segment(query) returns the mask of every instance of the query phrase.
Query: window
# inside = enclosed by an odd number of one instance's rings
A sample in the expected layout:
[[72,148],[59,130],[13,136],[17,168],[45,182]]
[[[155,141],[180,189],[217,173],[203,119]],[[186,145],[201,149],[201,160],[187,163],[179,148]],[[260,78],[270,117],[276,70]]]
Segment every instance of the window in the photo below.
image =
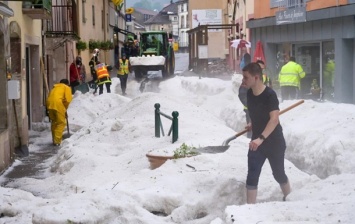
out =
[[92,5],[92,23],[94,27],[95,25],[95,7],[96,6]]
[[101,14],[102,24],[102,29],[103,31],[105,27],[105,23],[104,12],[105,11],[101,10]]
[[109,25],[110,21],[109,23],[110,20],[109,13],[107,13],[107,32],[109,32]]
[[82,0],[82,22],[85,23],[86,23],[85,8],[85,4],[86,0]]

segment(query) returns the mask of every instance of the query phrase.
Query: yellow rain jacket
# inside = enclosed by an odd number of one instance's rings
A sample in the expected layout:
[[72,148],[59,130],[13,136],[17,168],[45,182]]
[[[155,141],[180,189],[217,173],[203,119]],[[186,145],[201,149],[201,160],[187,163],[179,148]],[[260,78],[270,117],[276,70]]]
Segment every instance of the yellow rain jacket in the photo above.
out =
[[62,136],[66,125],[66,111],[69,105],[72,100],[72,95],[71,88],[65,84],[61,83],[57,83],[59,84],[55,84],[48,97],[46,103],[49,114],[49,117],[51,121],[51,128],[53,144],[60,144],[62,140]]
[[290,61],[285,65],[283,66],[279,74],[279,80],[280,86],[294,86],[300,88],[300,80],[305,77],[305,73],[303,70],[302,66],[292,61]]
[[48,97],[46,102],[48,111],[49,110],[55,110],[64,115],[69,105],[72,100],[72,95],[71,88],[65,84],[61,83],[57,83],[59,84],[55,84]]

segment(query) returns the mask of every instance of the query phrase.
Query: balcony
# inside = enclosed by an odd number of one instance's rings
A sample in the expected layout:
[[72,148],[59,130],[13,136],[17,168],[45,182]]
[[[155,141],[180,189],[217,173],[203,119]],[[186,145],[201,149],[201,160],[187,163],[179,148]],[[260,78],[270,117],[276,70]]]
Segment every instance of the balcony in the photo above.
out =
[[67,1],[69,2],[57,0],[53,0],[51,20],[48,20],[46,24],[47,30],[45,34],[47,38],[55,38],[74,39],[72,40],[80,39],[78,35],[78,23],[77,6],[75,0]]
[[22,4],[22,10],[23,14],[28,16],[33,19],[40,19],[49,20],[52,18],[51,15],[52,8],[51,4],[51,0],[34,0],[30,1],[24,1]]

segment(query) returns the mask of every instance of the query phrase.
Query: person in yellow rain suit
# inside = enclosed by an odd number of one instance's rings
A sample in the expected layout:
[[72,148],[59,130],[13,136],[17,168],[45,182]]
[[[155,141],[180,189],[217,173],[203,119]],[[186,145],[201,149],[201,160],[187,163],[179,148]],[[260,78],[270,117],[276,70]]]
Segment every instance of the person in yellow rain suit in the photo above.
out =
[[50,120],[51,120],[51,128],[53,143],[53,145],[57,146],[61,145],[63,132],[65,128],[66,124],[66,118],[67,114],[66,112],[72,100],[72,94],[71,89],[69,85],[69,81],[66,79],[62,79],[59,83],[54,85],[53,89],[50,92],[46,102]]

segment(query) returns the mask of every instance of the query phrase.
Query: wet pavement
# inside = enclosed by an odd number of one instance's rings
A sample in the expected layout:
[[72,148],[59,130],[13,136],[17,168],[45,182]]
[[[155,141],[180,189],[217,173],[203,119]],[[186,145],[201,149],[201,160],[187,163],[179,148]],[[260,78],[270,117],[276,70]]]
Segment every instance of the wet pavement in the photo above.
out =
[[[50,143],[43,143],[45,144],[36,145],[41,147],[34,152],[30,152],[28,156],[24,157],[19,157],[15,159],[20,161],[20,164],[10,167],[10,172],[5,172],[2,176],[2,180],[0,184],[3,187],[5,187],[15,180],[22,178],[27,178],[44,179],[44,172],[48,167],[43,165],[44,161],[52,157],[57,153],[61,146],[55,146]],[[35,138],[39,136],[30,136],[30,140],[31,139]],[[63,135],[63,139],[67,138]]]

